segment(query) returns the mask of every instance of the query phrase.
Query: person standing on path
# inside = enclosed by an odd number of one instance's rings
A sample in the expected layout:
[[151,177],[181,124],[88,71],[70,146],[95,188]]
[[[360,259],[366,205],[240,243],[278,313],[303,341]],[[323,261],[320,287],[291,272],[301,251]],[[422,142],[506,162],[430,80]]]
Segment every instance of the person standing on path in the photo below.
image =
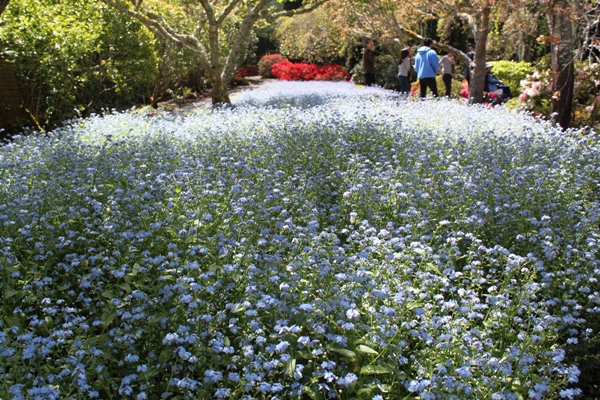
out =
[[400,92],[403,94],[409,94],[411,86],[409,78],[411,63],[412,49],[409,47],[402,49],[400,56],[398,77],[400,84]]
[[437,85],[435,77],[436,77],[439,66],[439,60],[436,52],[430,47],[433,41],[429,38],[426,38],[422,44],[424,45],[417,50],[417,55],[415,59],[415,67],[419,81],[420,89],[420,97],[424,99],[428,86],[433,96],[438,97]]
[[365,86],[373,86],[375,83],[375,44],[373,40],[368,40],[366,47],[363,54],[363,71],[365,82]]
[[442,76],[443,82],[445,86],[445,96],[449,98],[451,94],[452,78],[452,74],[455,67],[455,62],[451,54],[449,53],[442,57],[441,62],[440,60],[442,71]]

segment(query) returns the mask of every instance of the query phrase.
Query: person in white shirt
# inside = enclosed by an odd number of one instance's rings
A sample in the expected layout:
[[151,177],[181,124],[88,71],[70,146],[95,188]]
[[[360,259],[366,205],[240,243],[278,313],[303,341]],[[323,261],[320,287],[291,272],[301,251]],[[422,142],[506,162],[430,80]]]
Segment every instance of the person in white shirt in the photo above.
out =
[[447,54],[442,57],[440,63],[442,70],[442,76],[443,82],[445,86],[445,96],[450,98],[451,93],[452,77],[453,67],[455,66],[455,62],[451,54]]
[[402,49],[400,56],[398,71],[398,77],[400,84],[400,92],[404,94],[410,93],[411,86],[410,83],[410,73],[411,63],[412,49],[409,47]]

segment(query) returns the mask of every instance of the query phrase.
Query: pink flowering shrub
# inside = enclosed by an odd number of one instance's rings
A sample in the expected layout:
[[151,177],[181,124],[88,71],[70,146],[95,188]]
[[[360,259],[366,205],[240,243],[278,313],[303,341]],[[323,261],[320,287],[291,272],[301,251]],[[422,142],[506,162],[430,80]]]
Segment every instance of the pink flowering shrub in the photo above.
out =
[[550,100],[552,95],[552,82],[551,71],[547,70],[542,70],[536,69],[533,73],[528,75],[520,82],[521,88],[521,93],[519,96],[520,106],[521,108],[539,115],[550,116],[551,108]]
[[[600,119],[600,63],[579,62],[575,61],[575,74],[572,125],[576,127],[580,127],[585,126],[594,127]],[[526,110],[542,116],[549,117],[551,112],[551,101],[554,91],[552,80],[552,75],[550,69],[537,69],[531,74],[521,81],[521,88],[522,92],[519,96],[520,108]]]

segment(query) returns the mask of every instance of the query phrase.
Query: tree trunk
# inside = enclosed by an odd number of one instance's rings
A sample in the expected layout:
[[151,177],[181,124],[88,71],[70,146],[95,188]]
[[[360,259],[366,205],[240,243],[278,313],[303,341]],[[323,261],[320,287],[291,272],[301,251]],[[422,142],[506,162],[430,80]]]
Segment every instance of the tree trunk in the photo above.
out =
[[552,110],[554,122],[560,125],[563,129],[567,129],[570,125],[572,109],[574,85],[574,57],[573,53],[574,49],[574,44],[571,20],[571,9],[568,0],[551,0],[549,6],[547,17],[550,30],[553,83]]
[[231,103],[230,97],[229,97],[227,89],[227,82],[223,82],[221,78],[220,74],[216,73],[215,76],[211,77],[211,96],[213,105],[220,105],[224,103]]
[[1,15],[7,6],[10,0],[0,0],[0,15]]
[[[180,33],[162,19],[143,7],[141,0],[132,8],[119,0],[101,0],[106,4],[120,11],[137,19],[154,33],[163,37],[178,46],[198,55],[201,66],[208,76],[211,86],[212,104],[230,103],[227,86],[234,72],[235,63],[253,26],[260,17],[270,0],[257,0],[252,8],[250,2],[245,6],[250,7],[235,33],[229,53],[223,63],[219,45],[219,32],[227,19],[240,5],[241,0],[228,0],[224,8],[219,7],[221,14],[216,16],[212,3],[208,0],[198,0],[199,23],[194,32],[188,34]],[[328,0],[317,0],[304,7],[271,16],[276,17],[285,15],[289,16],[312,11]],[[209,40],[207,53],[205,46],[196,36],[195,31],[200,31],[200,27],[205,19],[208,23],[208,32]],[[0,0],[0,4],[4,2],[9,0]]]
[[487,41],[489,30],[489,18],[491,11],[491,6],[488,2],[483,8],[481,14],[481,20],[479,34],[477,38],[474,64],[476,65],[472,73],[469,88],[469,100],[470,104],[479,104],[483,103],[486,68],[485,69],[486,59]]

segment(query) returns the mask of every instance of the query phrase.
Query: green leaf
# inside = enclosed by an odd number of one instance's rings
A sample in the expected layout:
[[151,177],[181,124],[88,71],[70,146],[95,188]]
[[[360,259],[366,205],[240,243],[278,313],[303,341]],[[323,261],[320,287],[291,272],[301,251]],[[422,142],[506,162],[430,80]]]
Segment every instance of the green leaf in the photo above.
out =
[[331,346],[329,349],[330,351],[335,352],[344,356],[351,360],[355,360],[356,358],[356,354],[352,351],[348,349],[344,348]]
[[163,318],[165,317],[165,314],[163,313],[156,313],[151,320],[151,323],[154,324],[158,322]]
[[108,299],[111,299],[115,297],[115,293],[112,291],[109,290],[102,293],[101,296]]
[[3,318],[5,319],[6,324],[9,328],[14,326],[21,327],[21,320],[18,316],[14,315],[9,315]]
[[242,303],[238,303],[232,312],[233,313],[239,313],[246,310]]
[[378,355],[379,353],[375,350],[365,345],[358,345],[356,348],[359,352],[367,354],[371,354]]
[[116,312],[105,309],[102,315],[101,320],[103,324],[105,327],[109,326],[112,321],[116,318]]
[[19,292],[20,291],[12,290],[7,290],[5,293],[5,299],[8,299],[18,294]]
[[127,293],[125,294],[128,294],[132,292],[131,288],[129,284],[124,283],[122,284],[118,284],[115,286],[121,289]]
[[309,352],[304,350],[298,351],[298,356],[303,359],[308,360],[312,359],[313,357],[312,353]]
[[362,368],[361,369],[360,373],[363,375],[373,375],[390,374],[393,372],[387,368],[381,365],[369,365]]
[[311,388],[307,386],[306,386],[303,388],[303,392],[307,394],[310,398],[314,400],[318,400],[319,398],[319,397],[315,391]]
[[296,359],[290,359],[286,364],[286,372],[288,376],[293,377],[295,371],[296,365]]
[[167,347],[162,350],[159,356],[158,360],[160,364],[164,364],[171,356],[173,354],[173,350],[172,349]]

